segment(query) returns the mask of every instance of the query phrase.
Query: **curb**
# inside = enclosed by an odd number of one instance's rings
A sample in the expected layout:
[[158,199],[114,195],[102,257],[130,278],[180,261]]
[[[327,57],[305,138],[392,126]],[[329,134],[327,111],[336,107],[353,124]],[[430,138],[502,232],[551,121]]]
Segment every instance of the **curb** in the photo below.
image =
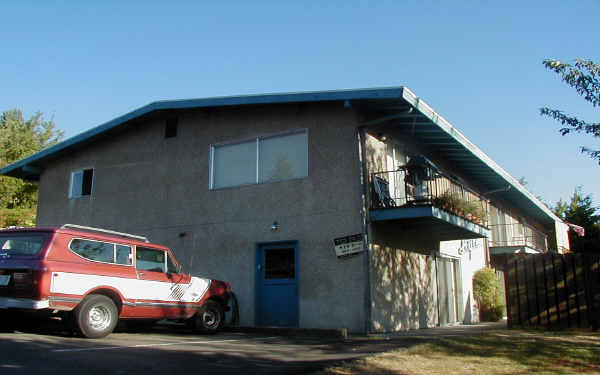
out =
[[319,329],[297,328],[271,327],[255,327],[233,326],[226,326],[221,329],[221,332],[265,334],[290,337],[310,337],[329,338],[346,339],[349,337],[347,328],[335,329]]

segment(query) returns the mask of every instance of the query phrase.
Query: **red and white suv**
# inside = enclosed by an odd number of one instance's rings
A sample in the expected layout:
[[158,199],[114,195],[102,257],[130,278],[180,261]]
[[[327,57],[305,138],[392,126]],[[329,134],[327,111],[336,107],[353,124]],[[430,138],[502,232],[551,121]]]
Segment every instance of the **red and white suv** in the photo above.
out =
[[181,272],[181,267],[169,248],[150,243],[145,237],[93,228],[67,224],[59,228],[28,228],[0,230],[0,313],[13,309],[47,311],[60,314],[74,320],[76,328],[85,336],[91,338],[103,337],[111,333],[120,319],[129,319],[135,323],[153,322],[164,319],[185,320],[195,329],[214,332],[222,326],[231,292],[230,285],[225,282],[192,276]]

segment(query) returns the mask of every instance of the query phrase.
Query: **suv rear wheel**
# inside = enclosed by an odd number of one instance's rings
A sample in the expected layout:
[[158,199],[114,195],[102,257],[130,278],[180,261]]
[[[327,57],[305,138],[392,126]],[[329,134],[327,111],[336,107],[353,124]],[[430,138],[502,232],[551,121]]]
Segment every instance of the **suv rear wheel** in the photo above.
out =
[[118,322],[118,310],[115,304],[110,298],[103,295],[97,295],[93,294],[86,297],[75,309],[75,320],[79,331],[87,338],[98,338],[105,337],[113,331]]

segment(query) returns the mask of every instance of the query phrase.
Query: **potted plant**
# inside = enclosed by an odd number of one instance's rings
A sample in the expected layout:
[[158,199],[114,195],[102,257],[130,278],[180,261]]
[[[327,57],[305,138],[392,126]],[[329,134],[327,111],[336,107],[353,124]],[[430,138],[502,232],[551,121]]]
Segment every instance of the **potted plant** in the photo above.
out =
[[487,216],[487,212],[479,201],[468,201],[463,198],[457,193],[446,192],[433,198],[432,204],[437,207],[453,213],[459,216],[464,217],[473,222],[482,223]]
[[480,201],[468,201],[464,206],[464,211],[466,214],[467,219],[480,224],[484,221],[487,215],[487,213]]

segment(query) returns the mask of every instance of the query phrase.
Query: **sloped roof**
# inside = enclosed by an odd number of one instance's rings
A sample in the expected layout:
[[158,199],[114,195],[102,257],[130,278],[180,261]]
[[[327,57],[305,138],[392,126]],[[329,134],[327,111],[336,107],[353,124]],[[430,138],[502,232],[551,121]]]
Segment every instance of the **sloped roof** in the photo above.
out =
[[[30,180],[38,180],[44,165],[77,149],[122,130],[136,121],[159,112],[185,109],[267,104],[313,102],[327,102],[340,101],[352,106],[381,109],[387,109],[390,114],[389,119],[400,128],[410,129],[410,134],[419,142],[436,150],[441,155],[451,161],[458,171],[475,184],[489,191],[498,191],[494,194],[549,227],[559,218],[514,178],[422,100],[405,87],[398,87],[273,94],[205,98],[197,99],[157,101],[139,108],[5,167],[0,170],[0,174]],[[408,107],[414,110],[408,114],[394,114],[395,109]]]

